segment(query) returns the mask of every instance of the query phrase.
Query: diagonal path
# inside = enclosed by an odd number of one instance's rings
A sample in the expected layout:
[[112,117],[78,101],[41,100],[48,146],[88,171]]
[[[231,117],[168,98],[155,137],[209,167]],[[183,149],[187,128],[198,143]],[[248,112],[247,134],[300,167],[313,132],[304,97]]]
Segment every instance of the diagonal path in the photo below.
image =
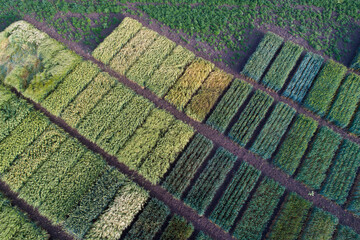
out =
[[121,172],[127,175],[131,179],[150,193],[150,196],[154,197],[164,202],[173,212],[183,216],[194,225],[195,228],[202,230],[211,236],[216,239],[227,240],[234,239],[230,234],[226,233],[219,227],[206,218],[201,216],[193,209],[184,204],[181,200],[176,199],[164,189],[158,185],[154,185],[134,170],[130,170],[125,164],[121,163],[116,157],[111,155],[94,143],[90,141],[80,134],[77,130],[72,128],[62,119],[53,115],[39,104],[25,97],[14,88],[11,90],[20,98],[25,99],[28,103],[33,105],[35,109],[41,112],[48,117],[50,121],[61,128],[73,137],[77,139],[90,150],[101,155],[109,165],[115,167]]
[[18,207],[20,209],[24,212],[26,212],[29,217],[32,221],[37,222],[39,226],[47,231],[53,239],[71,240],[75,239],[67,233],[59,226],[53,225],[47,218],[43,216],[35,209],[23,200],[19,198],[17,193],[13,192],[8,185],[4,182],[0,180],[0,192],[4,193],[4,194],[7,198],[11,200],[11,204]]
[[[158,107],[166,110],[179,119],[193,127],[195,130],[240,158],[262,171],[263,174],[277,181],[291,191],[295,192],[304,198],[312,202],[316,206],[321,208],[329,212],[339,218],[340,223],[352,227],[356,232],[360,233],[360,218],[355,217],[353,214],[343,209],[338,205],[321,195],[316,193],[312,196],[308,195],[311,191],[308,187],[292,178],[266,161],[247,150],[238,146],[227,137],[206,125],[190,118],[184,113],[179,111],[168,102],[158,97],[150,91],[142,88],[135,83],[120,75],[97,60],[83,50],[76,44],[70,41],[62,39],[53,29],[49,29],[45,23],[40,23],[29,17],[25,17],[25,20],[29,22],[42,31],[46,32],[50,36],[63,43],[69,48],[84,58],[93,62],[99,66],[102,70],[108,73],[119,81],[133,90],[138,94],[150,100]],[[325,121],[320,119],[313,114],[298,106],[290,101],[285,101],[277,94],[265,89],[265,87],[252,83],[254,87],[266,91],[278,101],[288,102],[299,112],[311,117],[318,121],[320,125],[327,126],[335,130],[344,136],[348,139],[354,140],[354,142],[360,143],[359,139],[350,135],[349,133]],[[148,188],[156,197],[168,204],[173,204],[165,200],[161,194],[171,197],[175,201],[171,195],[163,190],[159,186],[150,185],[139,175],[135,172],[127,172],[131,175],[139,177],[138,183],[146,189]],[[184,216],[190,221],[194,223],[194,226],[198,226],[194,215],[190,214],[192,209],[188,209],[181,201],[177,201],[182,207],[179,213]],[[52,120],[58,120],[58,125],[61,121],[64,127],[66,126],[70,128],[64,121],[53,116],[37,104],[38,109],[44,112]],[[85,144],[94,144],[84,138],[78,132],[76,137]],[[213,225],[207,218],[203,223],[207,222]],[[71,135],[77,132],[72,129]],[[98,150],[106,154],[100,147]],[[126,170],[127,166],[123,166],[123,170]],[[234,77],[241,77],[239,74]],[[214,232],[210,233],[213,237]],[[177,209],[173,210],[178,213]],[[115,163],[120,167],[119,163]],[[155,188],[150,190],[152,186]]]

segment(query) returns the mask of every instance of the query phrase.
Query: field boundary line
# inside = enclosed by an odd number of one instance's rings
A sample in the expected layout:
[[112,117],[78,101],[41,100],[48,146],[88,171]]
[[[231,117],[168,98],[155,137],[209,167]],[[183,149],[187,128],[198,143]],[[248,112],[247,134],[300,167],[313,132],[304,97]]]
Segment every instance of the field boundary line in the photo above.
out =
[[[64,39],[56,33],[55,29],[49,29],[46,23],[40,23],[29,17],[25,17],[24,19],[39,29],[58,41],[63,43],[70,49],[85,59],[93,62],[98,65],[101,70],[108,73],[120,82],[131,89],[136,93],[146,98],[155,104],[156,107],[166,110],[176,118],[193,127],[198,132],[245,161],[259,170],[265,175],[277,181],[287,189],[296,193],[305,199],[313,203],[314,205],[327,211],[339,218],[339,222],[343,224],[351,227],[360,234],[360,218],[345,210],[335,203],[321,195],[317,193],[312,194],[312,190],[303,184],[294,179],[268,162],[262,159],[258,156],[232,142],[229,138],[208,126],[192,119],[184,113],[178,110],[168,102],[160,98],[149,90],[141,87],[134,82],[119,74],[101,62],[97,60],[88,53],[83,50],[78,44]],[[166,196],[173,196],[159,186],[155,186],[151,184],[140,175],[134,171],[129,171],[129,175],[139,176],[139,183],[144,184],[141,186],[151,187],[159,196],[160,201]],[[329,124],[324,120],[317,116],[297,106],[295,109],[300,108],[299,113],[305,113],[318,120],[320,126],[325,125],[335,129],[339,131],[349,139],[354,139],[356,143],[360,143],[360,139],[350,135],[343,130],[340,130],[332,124]],[[280,101],[282,97],[257,83],[254,87],[269,93],[275,100]],[[71,129],[63,120],[53,116],[38,104],[25,98],[37,106],[54,120],[56,119]],[[173,211],[177,213],[186,210],[182,215],[187,214],[194,210],[186,206],[179,200],[175,200],[182,204],[179,211]],[[127,169],[129,168],[112,158],[111,161],[115,166]],[[94,146],[95,144],[86,139],[75,130],[80,139]],[[100,148],[97,148],[109,157],[111,156],[105,152]],[[207,220],[212,227],[216,225]],[[196,219],[192,219],[192,223],[197,223]],[[195,217],[191,213],[188,217]],[[291,102],[289,100],[281,102]]]
[[36,225],[42,228],[47,231],[48,234],[55,239],[70,240],[76,239],[73,237],[64,230],[61,226],[52,224],[50,220],[44,216],[39,213],[37,209],[36,209],[30,205],[24,200],[18,197],[18,194],[12,191],[10,188],[4,181],[0,180],[0,192],[2,192],[10,201],[12,205],[18,207],[21,211],[26,213],[29,218],[36,223]]

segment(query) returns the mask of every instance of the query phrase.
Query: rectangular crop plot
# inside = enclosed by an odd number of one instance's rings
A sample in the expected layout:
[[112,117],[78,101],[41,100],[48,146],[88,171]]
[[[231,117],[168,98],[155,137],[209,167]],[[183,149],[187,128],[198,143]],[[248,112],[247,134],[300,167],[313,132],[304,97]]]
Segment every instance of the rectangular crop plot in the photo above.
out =
[[230,83],[233,77],[232,75],[228,74],[217,68],[212,72],[211,72],[209,76],[201,86],[197,93],[193,96],[191,100],[187,106],[185,111],[187,115],[196,120],[202,122],[210,111],[222,93],[227,87]]
[[232,127],[229,133],[229,137],[236,142],[241,146],[245,146],[247,144],[261,120],[264,118],[266,113],[270,107],[273,102],[273,98],[258,89],[251,98],[249,102],[243,111],[240,115],[237,121]]
[[340,144],[342,139],[339,134],[335,133],[330,129],[326,127],[322,127],[316,135],[313,143],[310,147],[310,150],[299,169],[299,171],[296,177],[297,180],[302,182],[308,186],[314,189],[319,189],[322,183],[326,177],[326,172],[330,165],[337,149]]
[[144,123],[135,132],[132,136],[126,143],[122,149],[118,152],[117,157],[119,161],[127,165],[131,169],[137,169],[145,160],[147,156],[156,145],[159,140],[167,131],[169,127],[174,121],[174,117],[166,111],[154,108],[146,119]]
[[156,32],[144,27],[117,53],[110,63],[110,67],[117,72],[123,75],[125,75],[126,72],[146,50],[158,37],[158,35]]
[[48,111],[57,116],[59,116],[63,109],[78,95],[89,82],[93,80],[100,70],[95,64],[89,61],[84,61],[75,68],[58,86],[42,103],[42,104]]
[[166,95],[164,99],[174,105],[178,110],[182,111],[193,95],[205,80],[213,69],[214,68],[214,64],[201,58],[196,58],[189,67],[187,67],[184,73],[173,86]]
[[324,61],[324,60],[321,56],[311,52],[307,52],[296,72],[293,77],[290,81],[289,84],[283,93],[283,96],[287,97],[298,103],[301,103],[313,82],[321,67]]
[[15,127],[8,137],[7,137],[0,142],[0,160],[1,158],[0,167],[0,173],[2,173],[6,170],[19,154],[21,154],[46,128],[49,124],[49,120],[42,114],[36,111],[31,111],[28,115],[17,127]]
[[31,145],[27,147],[25,151],[20,155],[17,158],[12,164],[10,168],[2,175],[2,180],[6,182],[10,187],[13,191],[17,192],[23,185],[42,164],[51,157],[52,154],[58,150],[62,143],[66,140],[67,136],[65,132],[57,127],[55,124],[50,124],[45,130]]
[[250,78],[258,82],[272,59],[277,51],[280,47],[284,39],[274,33],[268,32],[259,44],[256,50],[248,60],[244,68],[241,73]]
[[116,155],[119,150],[125,143],[133,133],[144,121],[148,115],[151,109],[154,107],[153,103],[139,95],[135,95],[135,97],[131,99],[119,113],[117,117],[101,132],[96,142],[100,146],[106,151],[112,155]]
[[302,228],[305,222],[308,213],[312,205],[312,203],[293,193],[290,193],[287,197],[284,204],[275,220],[275,222],[270,231],[269,239],[275,239],[273,240],[284,239],[291,239],[293,240],[298,239]]
[[132,222],[135,216],[143,207],[149,195],[146,191],[129,180],[118,190],[113,200],[110,204],[106,210],[104,210],[94,223],[86,234],[84,239],[120,239],[123,232]]
[[169,127],[167,131],[162,138],[160,138],[152,152],[148,155],[143,163],[139,168],[139,173],[141,174],[151,182],[157,184],[163,176],[168,170],[171,164],[175,161],[177,157],[183,150],[190,139],[194,135],[194,130],[188,125],[179,120],[175,120],[175,122]]
[[261,172],[253,167],[249,165],[245,162],[243,162],[233,178],[230,184],[212,212],[209,218],[210,220],[218,225],[226,231],[229,231],[231,227],[234,223],[238,213],[244,204],[251,191],[254,187],[256,183],[259,178]]
[[184,218],[176,214],[174,215],[173,215],[169,222],[167,227],[165,229],[160,238],[160,240],[182,240],[189,239],[189,238],[194,230],[194,226],[190,223]]
[[122,47],[139,31],[142,26],[140,22],[128,17],[126,17],[116,29],[94,50],[92,54],[95,58],[104,63],[108,64],[115,54],[117,54]]
[[106,162],[101,157],[96,155],[90,151],[87,151],[71,169],[66,174],[63,179],[53,190],[39,208],[39,212],[46,216],[54,222],[60,222],[65,220],[67,215],[78,203],[83,195],[88,191],[98,178],[105,168]]
[[275,151],[277,146],[280,142],[281,138],[282,137],[295,114],[296,110],[283,103],[278,103],[275,107],[274,111],[271,114],[268,120],[262,129],[260,133],[251,147],[250,150],[261,156],[265,159],[269,159],[274,151]]
[[108,167],[108,170],[101,176],[87,193],[81,200],[77,206],[66,220],[64,224],[67,230],[69,231],[79,238],[83,238],[83,237],[93,224],[93,222],[103,211],[111,202],[115,195],[117,191],[124,183],[124,182],[128,181],[126,177],[113,168]]
[[335,101],[329,111],[327,118],[328,119],[333,122],[337,125],[341,127],[346,127],[350,122],[353,115],[355,111],[360,98],[360,76],[356,74],[352,73],[348,75],[343,83],[340,87],[338,94],[335,99]]
[[252,89],[251,85],[239,79],[234,79],[229,88],[219,102],[214,110],[211,114],[206,123],[215,129],[223,133],[226,129],[230,123],[231,119],[233,118],[240,107],[244,102],[250,93]]
[[354,182],[356,176],[357,170],[360,165],[360,149],[359,145],[348,140],[344,140],[343,144],[341,145],[340,150],[338,154],[335,158],[335,162],[333,164],[331,168],[330,174],[328,175],[324,185],[321,190],[322,194],[330,199],[335,201],[340,205],[345,203],[351,187]]
[[272,90],[279,91],[283,86],[288,76],[295,65],[304,48],[290,41],[286,41],[279,54],[262,80],[262,83],[269,88],[274,89]]
[[35,207],[39,207],[43,201],[45,201],[49,195],[59,183],[63,180],[67,173],[78,161],[85,152],[85,148],[78,141],[71,138],[68,138],[61,146],[56,153],[52,154],[48,161],[45,161],[37,171],[30,177],[22,188],[21,188],[19,196]]
[[78,131],[87,138],[92,141],[95,142],[97,138],[102,130],[107,128],[110,123],[117,117],[119,113],[126,103],[130,101],[134,97],[135,93],[123,85],[118,83],[114,88],[109,91],[103,98],[91,111],[78,125]]
[[146,81],[148,80],[163,61],[167,55],[169,55],[172,50],[176,45],[175,43],[163,36],[159,36],[148,48],[136,62],[135,64],[131,66],[129,70],[127,71],[126,76],[131,80],[137,83],[142,86],[144,86]]
[[165,59],[159,67],[153,74],[145,83],[145,87],[149,89],[157,95],[163,97],[168,91],[184,71],[186,67],[195,57],[194,53],[179,45],[173,49],[173,50]]
[[163,187],[175,197],[179,199],[184,191],[189,186],[191,179],[192,179],[202,163],[203,163],[209,154],[213,147],[212,141],[199,134],[196,134],[192,141],[183,153],[172,170],[169,175],[163,183]]
[[280,148],[273,160],[274,165],[278,167],[291,176],[295,171],[300,163],[301,158],[306,150],[311,139],[317,127],[318,123],[311,118],[303,115],[297,115],[296,119]]
[[281,186],[276,182],[269,178],[265,177],[263,181],[261,182],[254,195],[250,201],[247,208],[244,213],[241,219],[237,224],[234,231],[233,236],[238,239],[261,239],[262,233],[265,229],[267,224],[271,217],[280,199],[284,192],[285,188]]
[[60,116],[64,121],[72,127],[76,128],[82,119],[89,114],[89,113],[97,104],[104,96],[104,95],[108,93],[112,87],[116,84],[117,80],[109,75],[108,73],[102,72],[96,76],[94,80],[90,82],[88,86],[80,93],[75,98],[63,111]]
[[209,162],[204,170],[196,181],[194,185],[185,199],[185,203],[196,210],[201,215],[203,215],[207,207],[210,203],[216,192],[216,191],[223,183],[227,174],[231,169],[233,165],[236,160],[236,156],[227,151],[222,148],[219,148],[213,158]]
[[0,142],[10,134],[12,130],[18,126],[22,121],[26,117],[27,117],[31,110],[33,111],[30,104],[28,104],[25,100],[17,98],[15,94],[12,93],[4,88],[0,86]]
[[160,229],[166,219],[170,214],[170,209],[162,202],[156,199],[151,199],[139,216],[136,222],[134,223],[129,232],[125,235],[124,240],[145,239],[153,239],[155,235]]
[[312,211],[311,215],[306,227],[305,228],[303,236],[303,239],[315,240],[316,239],[332,239],[332,237],[338,223],[338,219],[334,216],[327,212],[319,208],[315,207]]
[[353,60],[352,63],[350,67],[356,71],[360,71],[360,49],[359,47],[357,54]]
[[320,114],[318,115],[323,116],[326,114],[334,96],[347,70],[348,69],[344,66],[331,60],[329,60],[324,66],[320,72],[308,94],[305,100],[303,105],[310,110],[315,113]]

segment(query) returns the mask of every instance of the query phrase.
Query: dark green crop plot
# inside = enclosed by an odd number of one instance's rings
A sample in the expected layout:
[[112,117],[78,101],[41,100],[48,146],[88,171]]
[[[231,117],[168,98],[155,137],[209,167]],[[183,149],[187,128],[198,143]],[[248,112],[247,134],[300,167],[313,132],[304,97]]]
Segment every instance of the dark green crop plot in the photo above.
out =
[[286,41],[279,54],[274,61],[271,66],[269,70],[266,74],[262,80],[262,83],[269,88],[273,89],[275,91],[279,91],[283,86],[288,76],[295,65],[303,50],[303,48],[298,45],[291,42],[292,41]]
[[322,194],[330,199],[335,201],[339,204],[344,204],[346,200],[352,185],[356,176],[357,170],[360,165],[360,146],[357,144],[349,140],[345,140],[341,146],[338,154],[335,158],[335,162],[333,164],[331,168],[330,174],[328,175],[324,185],[321,191]]
[[307,117],[303,115],[298,115],[295,121],[281,146],[280,147],[279,151],[276,155],[273,160],[274,165],[278,167],[287,173],[291,175],[293,174],[299,165],[301,158],[308,146],[308,144],[315,131],[317,127],[318,123],[311,118]]
[[160,238],[162,240],[187,240],[191,235],[194,230],[194,227],[184,219],[184,218],[177,215],[174,215],[171,219],[168,225],[164,231]]
[[210,215],[209,219],[218,225],[226,231],[229,231],[232,225],[233,225],[238,213],[245,202],[250,192],[254,187],[259,177],[261,172],[244,162],[243,162],[239,169],[233,178],[222,197]]
[[124,239],[126,240],[141,239],[153,239],[154,235],[159,231],[165,220],[170,213],[170,209],[162,202],[156,199],[151,199],[139,216],[138,220],[134,224]]
[[251,91],[252,87],[251,85],[239,79],[234,79],[230,86],[230,87],[220,101],[214,110],[211,114],[206,123],[215,129],[221,132],[224,132],[232,119]]
[[272,179],[265,177],[263,181],[261,182],[242,217],[240,221],[237,224],[233,236],[238,239],[261,239],[262,234],[276,207],[278,203],[280,198],[283,194],[285,189]]
[[285,132],[287,128],[295,114],[296,110],[283,103],[278,103],[275,107],[269,118],[259,134],[250,149],[257,154],[261,155],[265,159],[269,159],[279,143],[281,138]]
[[319,189],[322,183],[326,177],[326,172],[331,164],[336,151],[342,140],[339,134],[335,133],[330,129],[326,127],[322,127],[316,135],[313,143],[309,152],[304,160],[303,164],[300,167],[299,172],[296,177],[296,179],[304,183],[308,186],[314,189]]
[[274,33],[268,32],[258,46],[256,50],[253,54],[248,60],[244,68],[241,73],[248,77],[253,79],[258,82],[263,74],[266,68],[274,56],[276,52],[280,47],[284,39]]
[[245,146],[248,142],[253,134],[256,128],[264,117],[266,113],[270,107],[273,101],[273,98],[258,89],[251,98],[249,102],[243,111],[240,115],[237,121],[232,127],[229,133],[229,137],[236,142],[241,146]]
[[302,239],[306,240],[325,239],[331,239],[334,232],[338,223],[338,219],[329,213],[319,208],[315,207],[312,211],[311,215],[305,228],[304,233],[302,237]]
[[342,80],[345,75],[347,68],[344,66],[331,60],[329,60],[325,65],[315,80],[313,85],[304,101],[304,106],[315,113],[319,114],[321,116],[325,116],[329,108],[333,98]]
[[294,240],[299,238],[300,233],[312,204],[306,200],[295,194],[293,192],[287,196],[285,203],[282,207],[278,215],[275,220],[275,222],[270,231],[269,239],[275,239],[273,240],[282,239],[292,239]]
[[212,141],[197,133],[196,135],[187,148],[182,154],[180,158],[164,182],[163,187],[175,197],[180,198],[182,194],[190,183],[191,180],[202,163],[203,163],[213,147]]
[[219,148],[213,158],[211,159],[206,167],[199,177],[187,196],[184,202],[193,208],[198,211],[198,213],[202,215],[205,212],[206,208],[210,203],[215,194],[216,190],[220,187],[224,180],[227,174],[231,169],[236,159],[236,157],[229,152],[221,148]]
[[360,98],[360,76],[352,73],[352,74],[348,75],[345,80],[340,87],[338,95],[335,97],[335,101],[329,111],[327,118],[328,119],[333,122],[337,125],[341,127],[345,127],[349,124],[352,117],[355,111]]

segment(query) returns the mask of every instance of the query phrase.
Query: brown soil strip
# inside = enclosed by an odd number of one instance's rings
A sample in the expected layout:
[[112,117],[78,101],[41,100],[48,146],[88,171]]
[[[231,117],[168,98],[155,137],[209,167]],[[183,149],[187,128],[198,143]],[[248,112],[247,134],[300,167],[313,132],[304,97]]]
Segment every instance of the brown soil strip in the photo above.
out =
[[77,130],[72,128],[62,119],[53,115],[39,104],[25,97],[20,93],[14,89],[12,89],[19,97],[25,99],[29,103],[33,105],[35,109],[41,112],[50,119],[50,121],[64,130],[73,137],[77,139],[90,150],[101,155],[109,165],[115,167],[121,172],[127,175],[131,179],[150,193],[150,196],[154,197],[165,203],[170,208],[172,212],[176,213],[184,217],[193,224],[195,228],[202,230],[207,233],[215,239],[227,240],[234,239],[227,233],[226,233],[219,227],[206,218],[201,216],[194,210],[186,205],[180,200],[176,199],[169,193],[159,185],[154,185],[135,171],[130,169],[124,164],[119,162],[117,158],[111,155],[106,152],[96,144],[90,141],[80,134]]
[[[315,192],[313,197],[308,194],[312,191],[307,187],[259,157],[245,149],[240,147],[225,136],[206,125],[192,119],[184,113],[179,111],[173,106],[165,100],[159,98],[148,89],[144,89],[135,83],[120,75],[94,58],[89,54],[84,52],[76,43],[62,39],[53,29],[49,29],[45,23],[40,23],[29,17],[25,17],[25,20],[29,22],[55,39],[63,43],[69,48],[87,60],[93,61],[104,71],[108,72],[111,76],[116,77],[119,81],[133,90],[138,94],[143,96],[151,101],[158,107],[166,110],[179,119],[193,127],[197,131],[240,158],[257,168],[265,175],[277,181],[291,191],[295,192],[304,198],[312,202],[316,206],[321,208],[329,212],[339,218],[340,223],[352,227],[356,232],[360,233],[360,219],[343,209],[338,205]],[[203,229],[212,236],[219,234],[217,239],[223,239],[230,236],[208,220],[197,215],[194,210],[186,206],[179,200],[174,199],[170,194],[160,187],[152,185],[136,172],[130,170],[124,165],[119,163],[112,157],[97,146],[83,137],[75,130],[71,128],[61,119],[52,116],[44,109],[38,105],[40,111],[41,110],[49,116],[52,120],[86,144],[90,148],[102,154],[113,165],[130,175],[136,176],[135,181],[148,190],[159,199],[163,201],[175,212],[183,216],[194,224],[194,226]],[[267,89],[259,84],[247,79],[248,82],[252,82],[255,89],[260,89],[270,94],[275,100],[284,102],[295,108],[298,112],[311,117],[318,121],[320,126],[327,126],[341,134],[342,137],[349,139],[359,144],[360,140],[334,125],[327,122],[314,114],[307,111],[297,104],[290,101]],[[236,73],[236,77],[245,78]]]
[[0,190],[11,202],[11,204],[17,207],[21,210],[27,214],[32,221],[37,223],[37,225],[46,230],[50,235],[53,239],[71,240],[75,239],[67,233],[59,226],[54,225],[45,217],[40,214],[37,209],[34,208],[27,203],[22,199],[19,198],[17,193],[13,192],[8,185],[4,182],[0,180]]

